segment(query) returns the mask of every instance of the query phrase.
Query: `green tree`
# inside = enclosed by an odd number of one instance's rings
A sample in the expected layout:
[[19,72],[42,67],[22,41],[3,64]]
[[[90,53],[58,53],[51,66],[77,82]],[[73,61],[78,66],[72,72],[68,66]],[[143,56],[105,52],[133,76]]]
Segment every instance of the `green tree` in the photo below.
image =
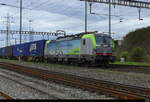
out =
[[118,40],[113,40],[113,47],[114,49],[118,48],[119,44],[118,46]]
[[[127,51],[129,54],[128,60],[132,60],[133,62],[133,60],[136,56],[134,58],[133,55],[133,51],[134,53],[133,49],[136,48],[141,48],[143,50],[144,54],[145,54],[143,59],[141,58],[142,60],[146,62],[150,62],[150,45],[149,47],[150,41],[150,27],[147,27],[143,28],[137,29],[134,31],[132,31],[127,34],[122,40],[121,46],[120,44],[117,48],[116,46],[116,49],[113,51],[115,51],[115,55],[119,58],[120,57],[120,53],[124,51]],[[117,43],[116,41],[115,43]],[[133,57],[133,59],[131,58]]]
[[144,60],[145,54],[144,50],[141,48],[135,48],[131,50],[130,56],[133,61],[139,61],[137,62],[141,61],[140,62]]
[[127,60],[127,59],[129,55],[130,54],[126,51],[124,51],[120,53],[120,57],[126,58],[124,59]]

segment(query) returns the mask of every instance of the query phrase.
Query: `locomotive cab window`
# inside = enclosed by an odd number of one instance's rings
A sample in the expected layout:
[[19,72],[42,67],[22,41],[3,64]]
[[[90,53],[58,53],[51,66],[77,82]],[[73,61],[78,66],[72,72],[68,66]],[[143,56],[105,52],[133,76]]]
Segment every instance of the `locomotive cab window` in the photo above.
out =
[[83,39],[83,45],[87,44],[86,43],[86,39]]
[[111,45],[112,44],[112,40],[111,37],[107,36],[96,36],[96,43],[99,45],[104,44]]

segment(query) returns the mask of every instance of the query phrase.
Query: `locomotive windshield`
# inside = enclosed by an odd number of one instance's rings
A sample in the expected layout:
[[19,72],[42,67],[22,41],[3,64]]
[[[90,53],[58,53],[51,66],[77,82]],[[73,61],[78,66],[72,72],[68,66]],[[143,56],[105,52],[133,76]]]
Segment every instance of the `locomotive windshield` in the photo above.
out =
[[112,44],[112,40],[111,37],[107,36],[96,36],[96,41],[97,45],[105,44],[106,45],[111,45]]

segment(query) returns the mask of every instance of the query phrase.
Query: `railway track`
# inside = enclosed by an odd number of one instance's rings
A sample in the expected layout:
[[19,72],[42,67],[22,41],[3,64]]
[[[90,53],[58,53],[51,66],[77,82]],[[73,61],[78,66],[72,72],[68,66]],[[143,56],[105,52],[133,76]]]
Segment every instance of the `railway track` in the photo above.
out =
[[150,66],[144,66],[130,65],[124,65],[114,64],[110,64],[110,65],[106,67],[104,66],[94,66],[90,65],[90,66],[83,65],[82,67],[88,69],[102,69],[115,71],[126,72],[141,73],[146,74],[150,74]]
[[[85,69],[94,69],[94,70],[98,69],[102,69],[114,71],[125,72],[139,73],[146,74],[150,74],[150,66],[144,66],[130,65],[124,65],[114,64],[110,64],[110,65],[106,67],[102,66],[90,65],[79,65],[81,66],[77,65],[74,65],[74,67]],[[72,67],[72,65],[66,64],[60,64],[64,67],[67,66],[68,68],[68,66]],[[57,63],[50,63],[55,65]]]
[[[48,89],[46,84],[42,82],[39,81],[41,80],[34,80],[29,78],[31,77],[25,77],[14,72],[13,74],[11,71],[10,71],[3,69],[5,70],[0,70],[0,72],[4,73],[2,74],[0,74],[0,77],[2,77],[11,81],[13,81],[13,82],[18,84],[29,89],[26,90],[35,90],[36,92],[37,94],[37,92],[44,95],[44,96],[48,96],[49,99],[61,99],[64,97],[60,97],[60,95],[56,95],[58,96],[54,95],[57,93],[50,93],[48,90],[50,89]],[[53,91],[55,90],[51,90],[49,91]],[[20,99],[19,96],[18,99]],[[39,96],[38,98],[40,99]],[[58,93],[58,94],[60,93],[56,92]]]
[[8,95],[3,92],[0,91],[0,96],[3,98],[8,100],[12,100],[13,98],[12,97]]
[[113,66],[107,69],[115,71],[128,72],[141,73],[146,74],[150,74],[150,66],[143,66],[129,65],[121,65],[113,64],[115,65],[111,65]]
[[[78,66],[80,65],[75,65],[73,66],[80,67],[87,69],[102,69],[115,71],[126,72],[141,73],[146,74],[150,74],[150,66],[142,66],[132,65],[128,65],[114,64],[109,64],[108,66],[104,66],[92,65],[85,64],[84,66],[84,64],[82,65]],[[67,66],[71,66],[73,65],[66,64],[62,64],[61,65]],[[56,64],[54,63],[53,63],[51,64]]]
[[44,70],[38,69],[31,67],[26,67],[19,65],[7,63],[0,63],[0,67],[3,68],[20,73],[29,75],[33,77],[41,78],[48,81],[53,81],[59,83],[64,83],[62,84],[70,85],[76,87],[82,88],[87,90],[96,92],[101,93],[118,98],[123,99],[150,99],[150,89],[139,87],[132,86],[128,85],[125,85],[117,83],[110,82],[102,80],[98,80],[89,78],[81,77],[67,74],[55,72],[52,72]]

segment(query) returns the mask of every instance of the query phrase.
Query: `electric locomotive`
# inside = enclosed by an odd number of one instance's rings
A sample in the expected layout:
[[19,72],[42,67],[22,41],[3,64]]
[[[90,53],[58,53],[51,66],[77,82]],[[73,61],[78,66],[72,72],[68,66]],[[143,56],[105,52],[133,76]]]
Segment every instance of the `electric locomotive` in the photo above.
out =
[[77,63],[100,64],[104,64],[106,65],[110,63],[108,62],[112,62],[116,59],[115,58],[113,55],[113,43],[112,39],[109,35],[105,34],[103,34],[95,32],[85,32],[87,33],[82,33],[74,35],[70,35],[62,37],[57,38],[56,40],[48,41],[46,42],[45,49],[45,53],[44,58],[48,60],[48,62],[52,61],[73,63]]

